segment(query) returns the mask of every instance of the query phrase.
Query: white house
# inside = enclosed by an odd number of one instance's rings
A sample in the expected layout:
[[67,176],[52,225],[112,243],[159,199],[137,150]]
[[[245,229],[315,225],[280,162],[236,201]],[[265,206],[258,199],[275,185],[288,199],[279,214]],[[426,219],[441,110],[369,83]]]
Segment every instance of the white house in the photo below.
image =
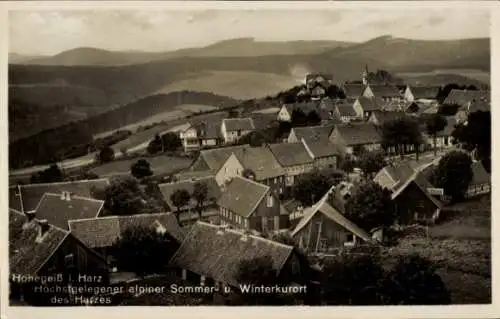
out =
[[223,119],[221,126],[221,134],[223,139],[225,143],[231,143],[237,141],[237,140],[255,130],[255,126],[252,118],[230,118],[226,119]]

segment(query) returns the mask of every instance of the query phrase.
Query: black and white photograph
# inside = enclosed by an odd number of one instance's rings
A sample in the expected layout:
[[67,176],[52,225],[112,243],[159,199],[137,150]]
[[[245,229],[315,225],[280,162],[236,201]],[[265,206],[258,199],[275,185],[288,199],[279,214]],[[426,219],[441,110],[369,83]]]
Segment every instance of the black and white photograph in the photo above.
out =
[[491,111],[492,95],[491,26],[493,6],[473,5],[414,6],[400,1],[397,5],[262,6],[194,3],[171,6],[100,6],[98,2],[82,8],[39,6],[8,9],[8,124],[8,140],[4,154],[8,161],[8,234],[8,269],[1,269],[8,282],[8,307],[197,306],[431,306],[492,304],[492,140]]

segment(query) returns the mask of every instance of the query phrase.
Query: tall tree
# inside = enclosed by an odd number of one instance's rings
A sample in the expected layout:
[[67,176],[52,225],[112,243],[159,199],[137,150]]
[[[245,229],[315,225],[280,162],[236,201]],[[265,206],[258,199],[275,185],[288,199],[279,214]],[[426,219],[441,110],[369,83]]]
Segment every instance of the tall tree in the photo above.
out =
[[372,152],[367,152],[362,154],[359,159],[358,162],[359,167],[363,172],[366,178],[372,178],[374,174],[381,170],[381,169],[387,165],[384,153],[380,151],[374,151]]
[[382,144],[386,147],[395,147],[397,153],[403,156],[407,151],[408,146],[412,145],[415,149],[417,161],[419,157],[420,146],[422,143],[422,136],[420,130],[419,123],[414,119],[407,117],[406,117],[387,122],[382,125]]
[[391,199],[391,192],[372,181],[368,181],[357,186],[352,195],[345,204],[346,216],[360,227],[368,231],[381,226],[389,226],[393,224],[395,217],[395,211],[393,203]]
[[151,274],[156,274],[164,272],[167,265],[170,259],[178,248],[179,244],[169,234],[156,229],[154,227],[138,226],[137,225],[125,229],[121,236],[113,246],[113,252],[122,271],[131,271],[140,276]]
[[307,114],[304,113],[304,111],[298,108],[294,108],[292,111],[291,116],[291,121],[292,127],[296,127],[305,126],[307,125]]
[[150,154],[156,154],[164,151],[164,146],[161,137],[157,134],[156,134],[151,142],[148,144],[147,151]]
[[433,137],[434,145],[434,154],[436,157],[437,153],[437,133],[441,131],[445,128],[447,124],[447,119],[442,116],[438,114],[434,114],[427,118],[426,121],[426,129],[428,134],[429,134]]
[[139,179],[146,177],[152,176],[153,174],[149,162],[144,159],[139,159],[138,161],[131,165],[131,175]]
[[176,216],[179,222],[180,222],[180,210],[181,208],[189,203],[191,197],[189,193],[186,189],[178,189],[172,193],[170,197],[170,199],[177,210],[176,212]]
[[315,110],[311,110],[307,115],[306,124],[309,126],[313,126],[320,125],[322,120],[318,113]]
[[169,132],[161,136],[162,143],[163,147],[163,151],[175,151],[180,147],[182,146],[182,142],[178,134],[177,134],[173,132]]
[[34,173],[31,177],[30,182],[33,183],[50,183],[59,182],[63,181],[64,177],[63,173],[57,164],[53,163],[46,169],[40,172],[36,173]]
[[294,198],[299,201],[305,206],[311,206],[323,197],[332,186],[336,185],[341,181],[345,179],[345,174],[341,171],[330,169],[324,170],[315,170],[307,174],[299,176],[296,183],[291,190]]
[[208,187],[207,183],[203,182],[196,182],[193,187],[193,190],[192,197],[196,200],[197,204],[197,209],[199,216],[200,220],[202,216],[203,207],[204,203],[207,199],[208,195]]
[[137,180],[133,178],[128,178],[126,179],[112,182],[110,186],[108,186],[104,192],[105,206],[106,210],[113,215],[131,215],[143,213],[150,213],[158,210],[159,207],[141,189]]
[[415,254],[400,257],[397,263],[391,271],[387,274],[384,285],[387,293],[387,298],[386,303],[396,305],[443,305],[451,303],[451,298],[448,290],[440,277],[435,271],[435,267],[430,261]]
[[101,163],[107,163],[113,161],[115,157],[115,153],[113,149],[109,146],[105,146],[100,149],[98,154],[97,155],[97,161]]
[[462,151],[452,151],[443,156],[440,160],[438,165],[433,174],[432,181],[436,187],[443,188],[446,195],[451,196],[453,201],[461,200],[464,196],[473,177],[472,165],[472,161],[469,155]]

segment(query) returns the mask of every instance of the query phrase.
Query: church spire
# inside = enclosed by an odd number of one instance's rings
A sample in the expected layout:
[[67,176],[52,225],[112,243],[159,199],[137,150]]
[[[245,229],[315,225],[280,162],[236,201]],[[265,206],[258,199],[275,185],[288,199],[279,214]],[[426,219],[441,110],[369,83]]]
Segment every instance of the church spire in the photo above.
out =
[[363,85],[368,85],[368,79],[369,73],[367,64],[365,64],[365,67],[362,74],[362,81]]

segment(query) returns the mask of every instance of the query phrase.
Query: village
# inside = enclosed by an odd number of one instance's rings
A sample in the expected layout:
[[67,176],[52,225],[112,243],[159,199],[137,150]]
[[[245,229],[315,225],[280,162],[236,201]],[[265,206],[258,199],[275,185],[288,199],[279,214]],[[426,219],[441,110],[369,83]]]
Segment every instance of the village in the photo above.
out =
[[[291,305],[442,304],[460,302],[460,288],[449,287],[446,275],[429,266],[434,256],[440,255],[439,268],[461,269],[464,263],[479,272],[489,266],[489,254],[470,262],[441,256],[452,239],[472,235],[464,228],[452,228],[459,233],[445,239],[438,232],[462,220],[457,211],[490,217],[491,169],[491,137],[490,92],[482,89],[446,86],[395,85],[383,77],[385,71],[370,72],[368,66],[360,66],[360,80],[349,83],[335,83],[333,74],[307,74],[302,84],[281,95],[279,103],[267,109],[236,107],[222,118],[192,119],[178,131],[152,136],[147,150],[152,153],[181,154],[193,159],[188,167],[157,179],[146,157],[133,164],[129,173],[118,177],[99,176],[52,181],[40,177],[37,181],[9,186],[10,297],[12,304],[52,305],[90,305],[95,298],[102,298],[101,304],[218,305]],[[19,276],[61,276],[65,278],[43,284],[52,288],[41,294],[38,281],[18,281]],[[263,286],[261,290],[250,293],[241,290],[242,285]],[[83,283],[73,282],[80,275],[101,279]],[[101,291],[88,286],[126,288]],[[154,288],[126,292],[135,285]],[[61,174],[56,164],[45,173]],[[109,156],[109,149],[100,150],[101,160]],[[81,287],[84,293],[60,287]],[[178,287],[173,290],[153,287]]]

